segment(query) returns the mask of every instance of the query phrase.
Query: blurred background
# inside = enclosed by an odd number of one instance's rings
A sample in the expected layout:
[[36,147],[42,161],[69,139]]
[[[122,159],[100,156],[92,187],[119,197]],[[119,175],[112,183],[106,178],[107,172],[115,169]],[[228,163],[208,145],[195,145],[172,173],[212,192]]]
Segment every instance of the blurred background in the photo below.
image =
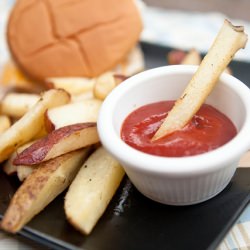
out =
[[162,7],[170,9],[177,9],[187,11],[194,11],[209,12],[213,11],[220,12],[228,16],[229,17],[236,19],[241,19],[245,20],[250,21],[250,17],[249,13],[250,7],[250,1],[248,0],[211,0],[207,1],[203,0],[190,0],[186,1],[182,0],[144,0],[144,2],[148,4],[153,6]]
[[[144,30],[142,34],[141,40],[150,43],[157,44],[177,49],[188,50],[194,48],[202,53],[206,53],[210,47],[214,39],[222,25],[225,18],[229,19],[234,25],[244,25],[246,33],[250,34],[250,17],[249,13],[250,7],[250,0],[212,0],[208,1],[202,0],[191,0],[187,1],[181,0],[145,0],[140,2],[142,7],[142,14],[144,22]],[[248,62],[250,61],[250,43],[248,43],[245,49],[238,52],[234,59],[237,60]]]

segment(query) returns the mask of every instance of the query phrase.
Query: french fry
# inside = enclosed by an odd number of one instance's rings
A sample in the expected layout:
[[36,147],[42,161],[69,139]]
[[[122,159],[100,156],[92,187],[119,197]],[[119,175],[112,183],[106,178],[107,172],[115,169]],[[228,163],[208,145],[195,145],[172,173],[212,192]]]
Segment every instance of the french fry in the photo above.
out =
[[77,95],[82,94],[89,91],[92,91],[94,84],[95,81],[94,78],[74,77],[57,77],[53,78],[53,77],[47,79],[45,85],[46,83],[49,88],[58,88],[66,90],[66,91],[72,95]]
[[234,26],[226,19],[213,44],[194,75],[181,96],[176,102],[174,106],[158,130],[153,137],[151,141],[157,140],[171,133],[184,127],[198,110],[212,90],[216,84],[221,74],[225,69],[235,54],[238,50],[245,47],[247,40],[247,36],[244,32],[244,26]]
[[43,129],[44,125],[44,114],[47,109],[65,104],[70,101],[70,97],[68,93],[63,90],[59,90],[53,89],[43,93],[43,94],[37,103],[21,118],[0,136],[0,162],[2,162],[8,158],[14,151],[17,148],[21,145],[31,140]]
[[85,234],[89,234],[105,210],[116,191],[124,175],[124,171],[120,164],[107,153],[101,146],[100,148],[93,153],[83,165],[79,171],[76,177],[70,186],[65,198],[65,204],[64,206],[67,219],[75,228]]
[[1,103],[1,112],[6,115],[8,115],[15,118],[19,118],[23,116],[30,108],[34,106],[34,105],[39,99],[40,98],[39,95],[35,94],[17,93],[8,93],[3,99]]
[[4,132],[11,126],[11,122],[9,117],[5,115],[0,115],[0,135]]
[[80,123],[66,126],[53,131],[46,136],[36,141],[36,142],[19,154],[17,156],[12,162],[16,165],[35,165],[72,151],[95,144],[99,142],[99,139],[96,126],[96,123]]
[[86,100],[79,102],[66,104],[59,107],[57,107],[47,110],[47,111],[45,115],[45,126],[47,131],[50,132],[56,129],[69,125],[86,122],[96,122],[98,117],[99,110],[101,106],[102,102],[100,100],[96,99],[88,99],[90,100]]
[[42,210],[57,196],[68,187],[77,173],[83,162],[86,158],[89,152],[89,148],[87,148],[82,150],[71,152],[42,164],[34,171],[30,174],[14,195],[6,212],[3,217],[1,225],[2,229],[8,232],[13,233],[17,232],[37,214]]

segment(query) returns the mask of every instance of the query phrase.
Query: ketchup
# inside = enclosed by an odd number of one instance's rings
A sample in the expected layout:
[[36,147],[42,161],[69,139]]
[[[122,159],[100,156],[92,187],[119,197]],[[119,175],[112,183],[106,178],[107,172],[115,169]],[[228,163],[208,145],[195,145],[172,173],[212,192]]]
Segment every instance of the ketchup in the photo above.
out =
[[204,153],[210,151],[219,147],[231,140],[235,136],[237,132],[235,127],[228,117],[210,105],[204,103],[201,108],[188,124],[182,129],[174,132],[158,140],[152,142],[151,139],[162,123],[174,104],[174,101],[164,101],[146,105],[141,107],[130,114],[125,120],[122,127],[121,134],[122,140],[132,147],[143,152],[154,155],[172,157],[178,157],[195,155]]

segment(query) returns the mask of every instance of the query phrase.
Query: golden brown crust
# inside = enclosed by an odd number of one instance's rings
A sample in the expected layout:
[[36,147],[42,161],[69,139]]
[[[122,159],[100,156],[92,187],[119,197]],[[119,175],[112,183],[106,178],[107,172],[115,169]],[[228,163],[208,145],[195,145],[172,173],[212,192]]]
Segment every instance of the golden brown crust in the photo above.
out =
[[71,183],[83,161],[85,160],[89,153],[89,148],[86,149],[72,152],[58,157],[40,165],[27,178],[17,191],[12,199],[10,204],[5,214],[1,224],[2,229],[9,232],[14,233],[18,231],[34,216],[38,213],[59,194]]

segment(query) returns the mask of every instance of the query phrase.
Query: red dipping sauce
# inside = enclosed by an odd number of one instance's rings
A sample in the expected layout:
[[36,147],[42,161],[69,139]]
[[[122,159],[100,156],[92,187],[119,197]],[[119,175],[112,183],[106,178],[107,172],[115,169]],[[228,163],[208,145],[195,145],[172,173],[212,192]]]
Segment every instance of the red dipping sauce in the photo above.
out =
[[184,128],[153,142],[152,143],[151,139],[166,117],[168,112],[174,104],[174,101],[164,101],[146,105],[132,112],[125,120],[122,127],[121,134],[122,140],[132,147],[146,153],[154,155],[172,157],[178,157],[195,155],[204,153],[210,151],[219,147],[231,140],[236,135],[237,131],[234,125],[229,118],[213,107],[207,104],[203,104],[201,108],[188,124]]

